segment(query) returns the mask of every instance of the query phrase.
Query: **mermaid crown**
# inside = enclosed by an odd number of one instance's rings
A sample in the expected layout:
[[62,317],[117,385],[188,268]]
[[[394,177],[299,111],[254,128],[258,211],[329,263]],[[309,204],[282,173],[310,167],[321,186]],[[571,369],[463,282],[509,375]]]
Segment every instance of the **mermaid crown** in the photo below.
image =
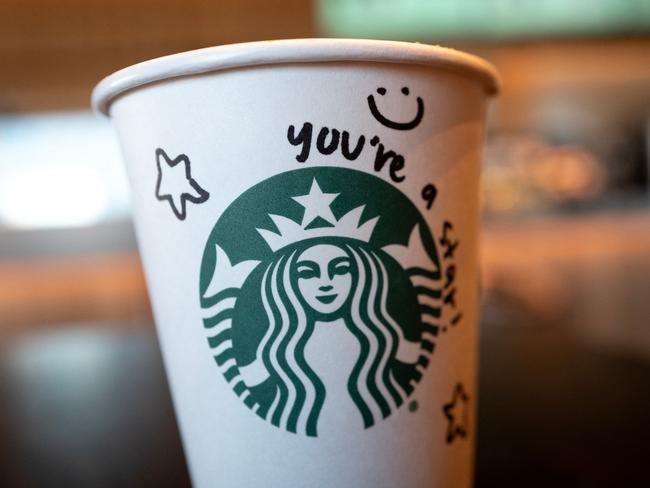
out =
[[340,193],[324,193],[314,177],[309,194],[291,198],[305,208],[303,217],[300,223],[281,215],[269,214],[277,229],[277,233],[267,229],[256,229],[273,252],[289,245],[303,240],[320,237],[344,237],[369,242],[379,217],[378,216],[368,220],[361,225],[360,221],[365,205],[359,206],[351,210],[338,219],[333,215],[330,205]]

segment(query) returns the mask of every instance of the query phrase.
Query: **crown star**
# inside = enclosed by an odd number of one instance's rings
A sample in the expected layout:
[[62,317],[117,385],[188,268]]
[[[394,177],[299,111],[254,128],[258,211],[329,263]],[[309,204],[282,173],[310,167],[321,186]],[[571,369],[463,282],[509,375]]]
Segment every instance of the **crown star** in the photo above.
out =
[[[269,214],[269,216],[277,228],[278,233],[267,229],[256,229],[268,245],[274,252],[288,245],[307,239],[319,237],[345,237],[368,242],[380,217],[374,217],[361,224],[361,218],[365,205],[359,206],[351,210],[338,219],[334,215],[330,206],[339,193],[324,193],[314,177],[308,194],[290,197],[305,208],[303,217],[300,223],[281,215]],[[310,224],[317,218],[321,218],[331,225],[309,228]]]
[[315,177],[312,181],[310,190],[308,194],[299,196],[292,197],[292,199],[304,207],[304,214],[301,226],[306,227],[319,217],[333,225],[336,223],[336,219],[330,207],[331,203],[335,200],[339,193],[324,193],[321,189]]

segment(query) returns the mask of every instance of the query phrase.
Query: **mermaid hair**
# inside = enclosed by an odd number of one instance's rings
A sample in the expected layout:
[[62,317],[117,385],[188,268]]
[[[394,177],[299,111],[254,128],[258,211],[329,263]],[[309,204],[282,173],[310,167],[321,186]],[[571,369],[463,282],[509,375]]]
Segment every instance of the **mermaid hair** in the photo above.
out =
[[261,297],[268,321],[268,328],[257,349],[269,374],[277,380],[277,390],[275,398],[267,414],[274,425],[284,427],[291,432],[302,432],[315,437],[318,417],[325,397],[325,387],[304,359],[305,346],[315,324],[307,318],[307,314],[295,290],[291,277],[291,269],[296,257],[295,249],[290,255],[282,257],[267,267],[264,273],[261,284]]
[[348,390],[361,413],[366,428],[372,426],[379,417],[386,418],[391,412],[402,404],[404,398],[407,393],[391,374],[391,364],[396,355],[399,343],[404,339],[402,329],[387,311],[387,303],[389,280],[386,268],[378,254],[371,250],[366,250],[361,246],[347,244],[346,249],[355,261],[357,270],[357,284],[352,295],[348,325],[360,343],[362,351],[348,380]]
[[[325,400],[325,387],[303,357],[305,346],[314,329],[314,320],[310,318],[304,302],[299,296],[291,271],[296,261],[297,251],[293,250],[280,256],[265,269],[260,286],[262,302],[268,322],[268,327],[257,348],[257,355],[277,385],[275,397],[265,416],[275,425],[283,427],[292,432],[301,432],[313,436],[317,435],[318,416]],[[402,330],[387,310],[389,279],[386,267],[377,253],[356,241],[338,244],[348,255],[354,264],[356,283],[346,304],[343,316],[347,326],[359,342],[361,352],[348,380],[347,388],[362,417],[366,428],[372,426],[378,418],[385,418],[402,403],[408,392],[393,377],[391,369],[400,340],[404,340]]]

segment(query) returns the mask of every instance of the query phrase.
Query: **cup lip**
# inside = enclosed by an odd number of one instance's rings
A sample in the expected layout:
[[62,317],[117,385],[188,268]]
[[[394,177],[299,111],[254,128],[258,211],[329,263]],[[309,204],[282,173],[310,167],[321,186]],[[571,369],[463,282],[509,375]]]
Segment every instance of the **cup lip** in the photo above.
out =
[[500,79],[495,67],[480,57],[446,47],[412,42],[360,39],[345,39],[316,38],[312,39],[293,39],[249,42],[204,48],[156,58],[124,68],[102,79],[93,90],[91,103],[94,110],[110,117],[110,106],[115,99],[128,91],[160,81],[236,68],[280,64],[332,62],[378,62],[430,66],[471,76],[482,84],[488,96],[496,95],[500,89]]

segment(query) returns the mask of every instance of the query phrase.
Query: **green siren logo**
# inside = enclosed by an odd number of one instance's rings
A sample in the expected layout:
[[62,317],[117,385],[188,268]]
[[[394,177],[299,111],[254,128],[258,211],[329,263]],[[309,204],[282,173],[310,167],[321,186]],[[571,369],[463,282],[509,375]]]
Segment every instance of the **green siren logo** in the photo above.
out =
[[282,173],[253,186],[233,202],[218,220],[206,243],[201,268],[200,289],[205,328],[215,362],[241,401],[260,417],[285,430],[310,436],[325,435],[329,429],[369,428],[404,404],[419,382],[433,352],[441,304],[439,260],[429,228],[413,203],[393,186],[375,176],[344,168],[316,167]]

